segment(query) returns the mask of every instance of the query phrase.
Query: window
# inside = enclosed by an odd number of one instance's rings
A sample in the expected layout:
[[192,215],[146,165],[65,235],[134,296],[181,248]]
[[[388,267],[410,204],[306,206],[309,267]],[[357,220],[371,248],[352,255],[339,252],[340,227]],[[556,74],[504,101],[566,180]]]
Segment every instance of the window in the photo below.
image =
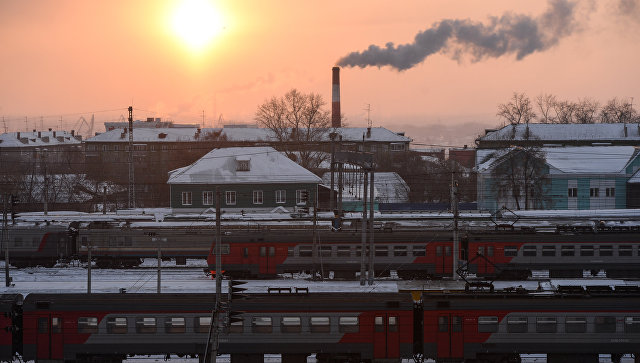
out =
[[112,334],[126,334],[128,330],[127,319],[126,317],[110,317],[107,321],[107,333]]
[[205,205],[213,205],[214,201],[214,198],[213,191],[204,191],[202,194],[202,204]]
[[489,257],[493,257],[494,255],[494,247],[492,246],[487,246],[487,256]]
[[340,317],[339,320],[339,331],[343,333],[354,333],[359,332],[359,318],[357,317]]
[[517,256],[518,248],[517,246],[505,246],[504,249],[504,256],[509,257],[515,257]]
[[309,200],[309,192],[306,190],[296,190],[296,204],[300,204],[305,205]]
[[477,255],[480,256],[484,255],[484,246],[479,246],[478,248]]
[[324,257],[330,257],[332,252],[332,246],[320,246],[320,255]]
[[226,205],[236,205],[236,192],[234,191],[226,191],[225,194],[225,199]]
[[380,316],[375,316],[374,325],[375,323],[375,332],[383,332],[384,330],[384,317]]
[[276,190],[275,193],[276,203],[286,203],[286,190]]
[[402,143],[391,143],[390,145],[391,151],[401,151],[405,150],[405,145]]
[[301,318],[299,317],[282,317],[281,320],[281,331],[284,333],[297,333],[301,332]]
[[211,320],[212,320],[210,316],[199,316],[201,317],[196,317],[194,322],[195,324],[194,328],[197,333],[208,333],[211,325]]
[[595,333],[612,333],[616,332],[616,318],[612,316],[596,316],[595,321]]
[[414,245],[412,250],[413,256],[426,256],[426,246],[424,245]]
[[350,246],[337,246],[337,257],[350,257],[351,253],[351,249]]
[[594,246],[590,245],[586,245],[584,246],[580,246],[580,256],[594,256]]
[[536,320],[536,332],[541,333],[555,333],[557,330],[557,322],[555,317],[537,317]]
[[254,190],[253,193],[253,204],[263,204],[263,191],[261,190]]
[[182,192],[182,205],[192,205],[192,193],[190,192]]
[[165,320],[165,331],[168,333],[185,333],[186,329],[186,322],[184,317],[167,317]]
[[599,197],[599,188],[590,188],[590,197]]
[[102,150],[103,152],[107,152],[108,150],[108,145],[102,145]]
[[599,248],[599,255],[602,256],[613,256],[613,246],[609,245],[600,245]]
[[605,189],[606,193],[606,197],[615,197],[615,188],[607,188]]
[[272,321],[271,317],[253,317],[252,320],[252,332],[255,333],[272,333]]
[[527,317],[509,317],[507,321],[507,331],[511,333],[523,333],[527,332],[527,326],[528,322]]
[[618,247],[618,255],[621,256],[632,256],[632,246],[630,245],[621,245],[619,246]]
[[236,162],[236,171],[250,171],[250,160],[245,160],[237,159]]
[[443,247],[441,246],[436,246],[436,256],[442,256],[443,254]]
[[448,316],[439,316],[438,319],[438,332],[448,332],[449,327]]
[[114,145],[113,148],[114,151],[119,151],[119,146],[118,145]]
[[523,248],[523,256],[536,256],[537,253],[536,248],[537,250],[536,246],[526,245]]
[[156,333],[157,330],[156,319],[155,317],[140,317],[136,318],[136,333],[145,333],[147,334],[152,333]]
[[[388,331],[391,332],[397,332],[398,330],[398,323],[397,319],[399,319],[395,316],[389,316],[388,319]],[[460,319],[458,317],[454,317],[454,323],[455,325],[455,320],[456,318]],[[454,330],[457,331],[461,331],[459,330]]]
[[49,324],[48,321],[49,321],[47,317],[40,317],[37,322],[38,328],[38,333],[40,334],[44,334],[48,333],[48,328]]
[[[259,249],[259,253],[260,257],[266,257],[267,255],[267,247],[265,246],[261,246]],[[269,257],[274,257],[275,255],[275,247],[271,247],[273,246],[269,247],[268,248]]]
[[640,333],[640,316],[632,316],[630,317],[625,317],[624,322],[624,329],[625,333]]
[[452,247],[450,246],[445,246],[445,256],[451,256],[452,252]]
[[566,317],[565,320],[565,331],[568,333],[582,333],[586,332],[587,322],[586,317]]
[[497,316],[479,316],[478,319],[478,332],[496,332],[498,331],[498,327],[499,321]]
[[97,317],[79,317],[78,320],[77,330],[79,334],[86,333],[97,333],[98,331],[98,321]]
[[294,257],[294,252],[295,254],[294,249],[295,251],[294,247],[287,247],[287,257]]
[[382,246],[376,245],[375,248],[375,256],[381,257],[385,257],[388,256],[388,246]]
[[579,196],[577,194],[577,188],[568,188],[568,197],[575,197]]
[[396,256],[407,256],[407,246],[393,246],[393,255]]
[[542,256],[553,257],[556,255],[555,245],[544,245],[542,248]]
[[561,246],[561,256],[574,256],[575,254],[575,246],[571,246],[573,245],[569,246]]
[[330,318],[328,317],[311,317],[310,320],[310,328],[312,333],[329,333],[330,331]]
[[[221,244],[220,246],[220,250],[221,254],[226,255],[230,254],[230,245],[228,244]],[[215,255],[218,253],[216,248],[215,245],[214,246],[211,251],[212,254]]]
[[299,249],[299,256],[302,257],[312,257],[312,246],[300,246]]
[[[362,247],[360,246],[356,246],[356,256],[360,257],[362,254]],[[369,254],[369,246],[366,246],[365,249],[365,255],[368,256]]]

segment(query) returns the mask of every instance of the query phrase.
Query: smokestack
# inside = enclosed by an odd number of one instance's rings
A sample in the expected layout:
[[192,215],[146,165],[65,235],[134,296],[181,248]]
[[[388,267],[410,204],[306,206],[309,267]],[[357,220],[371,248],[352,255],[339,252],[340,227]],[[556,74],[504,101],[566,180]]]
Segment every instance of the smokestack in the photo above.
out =
[[333,67],[332,70],[332,128],[341,128],[341,121],[340,98],[340,86],[339,75],[340,67]]

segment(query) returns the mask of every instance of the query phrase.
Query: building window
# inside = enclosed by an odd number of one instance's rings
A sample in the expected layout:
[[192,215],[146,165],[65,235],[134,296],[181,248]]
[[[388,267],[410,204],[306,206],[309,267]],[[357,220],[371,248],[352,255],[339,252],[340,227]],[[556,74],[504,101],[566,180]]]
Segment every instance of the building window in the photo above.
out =
[[108,145],[102,145],[102,150],[103,152],[107,152],[108,150]]
[[236,171],[250,171],[250,161],[248,160],[236,160]]
[[182,205],[192,205],[192,193],[190,192],[182,192]]
[[579,196],[577,194],[577,188],[568,188],[568,197],[575,197]]
[[276,199],[276,203],[286,203],[286,190],[276,190],[275,193]]
[[296,204],[301,205],[306,205],[309,200],[309,192],[306,190],[296,190]]
[[204,191],[202,194],[202,201],[203,205],[213,205],[213,192],[211,191]]
[[225,193],[225,197],[226,205],[236,205],[236,192],[234,191],[226,191]]
[[390,145],[391,151],[404,151],[405,149],[405,144],[401,143],[391,143]]
[[254,190],[253,193],[253,204],[263,204],[263,191],[261,190]]
[[615,197],[615,188],[606,188],[606,197]]
[[599,188],[590,188],[590,197],[599,197]]
[[114,151],[119,151],[119,146],[118,145],[114,145],[113,148]]

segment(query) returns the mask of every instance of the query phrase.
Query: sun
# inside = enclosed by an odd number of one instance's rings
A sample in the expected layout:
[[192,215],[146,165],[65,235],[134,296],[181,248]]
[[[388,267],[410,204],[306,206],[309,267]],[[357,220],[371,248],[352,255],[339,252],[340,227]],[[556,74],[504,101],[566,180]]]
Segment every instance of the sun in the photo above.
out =
[[206,0],[182,0],[174,12],[172,18],[172,26],[175,33],[187,46],[193,50],[201,50],[211,43],[214,38],[220,33],[223,28],[221,15],[211,2]]

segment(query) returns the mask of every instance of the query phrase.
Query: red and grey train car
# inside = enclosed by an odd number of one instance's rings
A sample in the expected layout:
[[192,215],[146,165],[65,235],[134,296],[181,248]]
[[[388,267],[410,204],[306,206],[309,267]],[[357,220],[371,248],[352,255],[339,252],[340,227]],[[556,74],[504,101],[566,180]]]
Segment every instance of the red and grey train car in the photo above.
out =
[[67,226],[41,224],[43,225],[26,226],[19,226],[7,228],[7,242],[0,247],[2,255],[4,255],[4,249],[9,246],[11,264],[17,267],[41,266],[48,267],[52,267],[60,260],[75,255],[76,251],[75,243],[69,235]]

